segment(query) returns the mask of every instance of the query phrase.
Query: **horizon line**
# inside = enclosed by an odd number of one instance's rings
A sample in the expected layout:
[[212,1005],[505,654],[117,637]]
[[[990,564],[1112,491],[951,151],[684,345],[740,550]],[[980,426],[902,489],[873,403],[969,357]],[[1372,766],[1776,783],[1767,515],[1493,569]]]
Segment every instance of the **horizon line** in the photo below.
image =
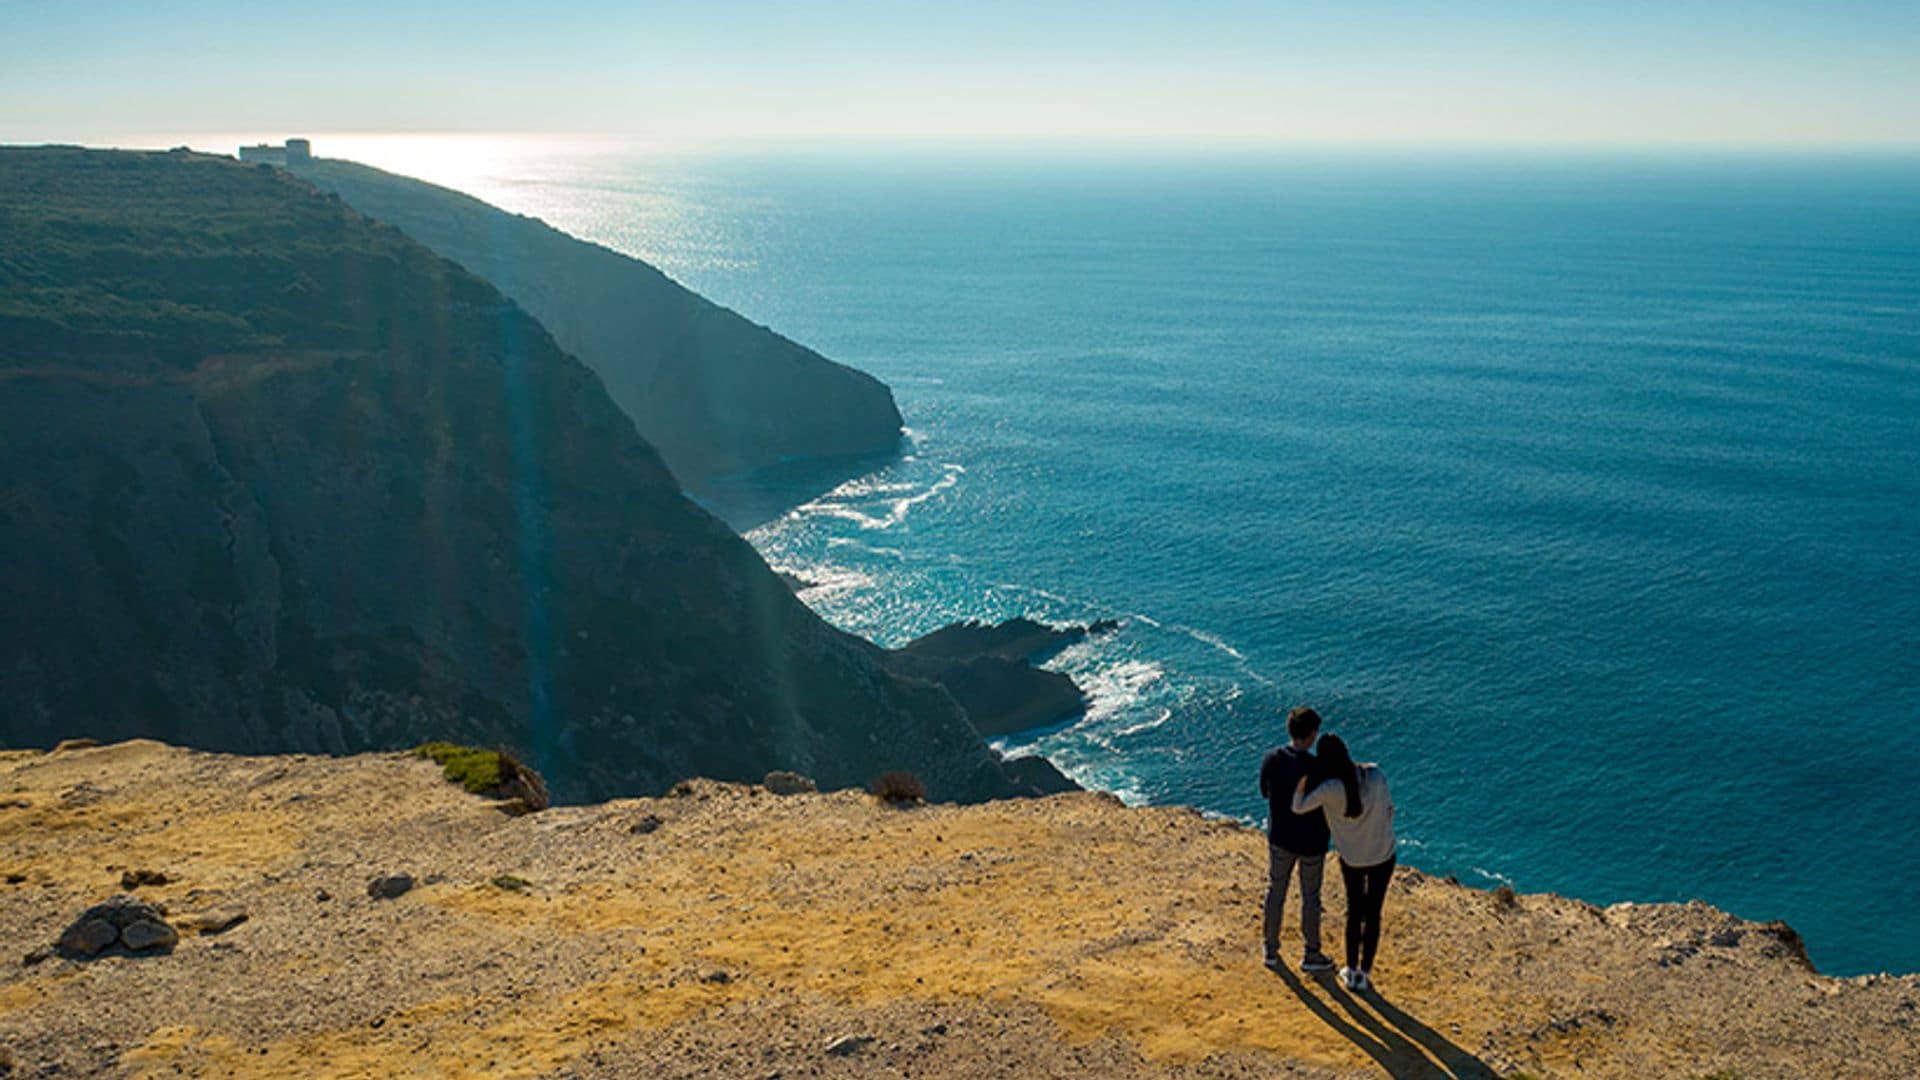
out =
[[1008,150],[1068,152],[1128,150],[1277,152],[1311,152],[1645,154],[1649,153],[1750,154],[1920,155],[1920,141],[1848,141],[1660,140],[1336,139],[1257,135],[1009,133],[930,135],[873,133],[743,134],[668,139],[627,132],[534,130],[332,130],[291,125],[279,131],[212,129],[124,133],[81,132],[68,136],[0,131],[0,145],[71,145],[97,149],[164,150],[183,145],[211,153],[259,142],[277,143],[291,137],[346,140],[547,143],[586,150],[686,153],[756,150]]

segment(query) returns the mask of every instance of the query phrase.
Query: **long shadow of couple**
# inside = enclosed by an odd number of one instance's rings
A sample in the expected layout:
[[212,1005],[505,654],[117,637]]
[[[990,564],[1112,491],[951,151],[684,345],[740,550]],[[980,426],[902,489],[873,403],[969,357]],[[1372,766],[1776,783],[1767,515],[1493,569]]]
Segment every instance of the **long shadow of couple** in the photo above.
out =
[[[1478,1058],[1373,992],[1363,1002],[1327,974],[1314,979],[1328,1000],[1308,987],[1295,972],[1282,968],[1276,972],[1307,1008],[1328,1026],[1368,1054],[1392,1077],[1440,1080],[1498,1080],[1499,1074]],[[1328,1001],[1339,1006],[1339,1012]]]

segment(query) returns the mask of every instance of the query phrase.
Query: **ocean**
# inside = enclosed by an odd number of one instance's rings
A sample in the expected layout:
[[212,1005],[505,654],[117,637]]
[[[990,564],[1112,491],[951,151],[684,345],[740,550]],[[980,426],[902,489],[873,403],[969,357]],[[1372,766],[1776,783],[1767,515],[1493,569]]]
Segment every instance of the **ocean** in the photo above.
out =
[[1753,919],[1787,919],[1826,972],[1920,971],[1920,850],[1913,841],[1920,767],[1920,160],[1866,156],[889,150],[683,155],[589,144],[316,139],[316,150],[434,179],[653,262],[692,288],[891,384],[911,432],[904,454],[827,491],[786,476],[797,510],[738,496],[713,501],[773,563],[819,584],[802,596],[833,623],[892,644],[961,618],[1120,619],[1120,627],[1053,660],[1093,694],[1084,720],[1002,741],[1134,803],[1181,803],[1258,822],[1257,766],[1290,705],[1307,703],[1393,782],[1404,862],[1480,885],[1569,894],[1599,903],[1701,899]]

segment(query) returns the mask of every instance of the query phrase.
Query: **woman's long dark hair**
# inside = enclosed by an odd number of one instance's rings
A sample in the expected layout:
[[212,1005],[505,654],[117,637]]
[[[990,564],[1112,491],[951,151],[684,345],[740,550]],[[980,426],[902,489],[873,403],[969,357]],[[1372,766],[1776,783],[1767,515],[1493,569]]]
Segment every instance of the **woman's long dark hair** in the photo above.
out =
[[1345,790],[1346,798],[1346,817],[1359,817],[1363,810],[1360,780],[1357,767],[1352,759],[1345,743],[1337,735],[1329,734],[1321,738],[1316,749],[1317,769],[1323,777],[1340,780]]

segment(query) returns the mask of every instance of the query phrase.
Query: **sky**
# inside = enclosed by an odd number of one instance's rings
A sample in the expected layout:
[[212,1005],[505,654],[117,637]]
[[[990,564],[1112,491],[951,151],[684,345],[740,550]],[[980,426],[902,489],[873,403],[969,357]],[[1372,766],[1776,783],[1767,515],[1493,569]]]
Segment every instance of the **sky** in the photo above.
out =
[[945,4],[859,0],[714,0],[668,4],[631,0],[305,0],[0,0],[0,141],[112,143],[163,133],[494,132],[599,135],[674,144],[774,141],[1085,141],[1393,145],[1806,147],[1920,148],[1920,1],[1727,2],[1333,2],[969,0]]

